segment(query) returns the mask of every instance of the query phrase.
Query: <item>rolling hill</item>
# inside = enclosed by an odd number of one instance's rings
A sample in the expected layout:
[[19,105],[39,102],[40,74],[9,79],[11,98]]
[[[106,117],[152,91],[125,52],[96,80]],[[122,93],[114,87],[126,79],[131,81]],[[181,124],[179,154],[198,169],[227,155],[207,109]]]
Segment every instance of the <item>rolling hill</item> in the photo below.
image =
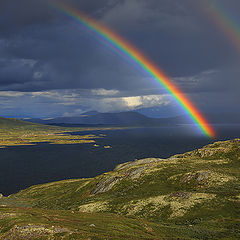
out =
[[16,119],[12,119],[0,117],[0,148],[5,148],[10,146],[31,145],[35,145],[38,143],[43,142],[51,144],[72,144],[91,143],[95,143],[94,138],[95,140],[96,136],[89,134],[78,136],[77,135],[73,136],[70,132],[77,131],[82,131],[93,130],[97,128],[71,128],[56,126],[52,126],[41,124],[28,122]]
[[240,231],[240,139],[217,142],[184,154],[175,155],[167,159],[154,158],[137,160],[119,165],[112,171],[93,178],[67,180],[34,186],[9,196],[0,198],[0,239],[240,239]]

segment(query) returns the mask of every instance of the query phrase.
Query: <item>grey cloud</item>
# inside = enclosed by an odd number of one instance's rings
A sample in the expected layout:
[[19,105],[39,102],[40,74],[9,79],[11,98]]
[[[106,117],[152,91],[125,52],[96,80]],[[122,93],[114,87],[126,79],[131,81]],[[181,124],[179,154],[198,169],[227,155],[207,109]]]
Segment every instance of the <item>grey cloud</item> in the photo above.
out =
[[202,72],[196,75],[186,77],[176,78],[175,79],[175,80],[182,89],[186,92],[198,92],[202,93],[204,92],[217,93],[221,93],[222,92],[231,94],[239,92],[240,86],[240,81],[238,81],[240,75],[240,71],[238,67],[239,66],[231,66],[233,67],[229,67],[221,69],[215,69]]
[[[13,34],[25,27],[30,26],[46,24],[53,24],[58,20],[62,18],[61,13],[55,10],[54,5],[52,0],[0,0],[0,32],[9,35]],[[118,0],[103,0],[99,1],[95,0],[87,0],[89,1],[81,0],[59,0],[59,2],[65,3],[93,15],[108,9],[118,3]]]
[[[83,27],[49,6],[46,0],[1,0],[0,5],[0,90],[4,91],[37,92],[42,91],[51,92],[57,89],[81,92],[82,98],[89,97],[93,103],[112,91],[117,91],[110,101],[115,102],[114,98],[132,97],[144,95],[157,95],[165,93],[164,89],[146,74],[135,69],[134,65],[121,58],[87,34]],[[231,104],[237,108],[239,83],[239,54],[227,38],[211,19],[206,17],[204,10],[199,8],[196,1],[184,0],[87,0],[61,0],[66,3],[82,10],[109,26],[137,47],[151,59],[173,79],[187,94],[198,102],[204,108],[208,108],[203,99],[211,99],[212,105],[216,106],[223,96],[228,99],[224,105]],[[32,105],[36,104],[44,111],[43,105],[48,101],[49,107],[54,114],[62,112],[73,112],[80,108],[82,112],[91,106],[83,105],[74,105],[73,102],[63,101],[59,98],[41,97],[32,97]],[[236,15],[238,21],[239,0],[218,0],[226,9]],[[110,102],[105,102],[106,106],[111,106]],[[101,94],[99,89],[107,90]],[[8,102],[10,97],[5,96]],[[211,96],[215,96],[214,100]]]
[[[0,101],[1,99],[0,109],[6,113],[4,114],[10,114],[12,112],[21,110],[20,117],[49,117],[65,115],[66,116],[75,115],[87,110],[96,110],[101,112],[118,111],[126,111],[133,110],[144,107],[167,106],[172,104],[172,100],[170,96],[166,95],[153,95],[122,97],[118,91],[119,96],[112,96],[113,93],[117,93],[116,90],[97,89],[93,90],[88,90],[77,89],[73,90],[58,90],[35,92],[14,92],[10,91],[0,92]],[[44,115],[42,115],[42,111],[44,108]],[[98,93],[104,93],[103,95],[99,95]],[[35,111],[37,107],[39,111]]]
[[32,80],[33,70],[34,61],[29,60],[25,59],[18,59],[12,60],[4,59],[0,59],[0,70],[1,68],[0,75],[0,84],[2,85],[6,85],[19,83],[24,83]]
[[[24,71],[18,75],[27,81],[14,85],[9,81],[10,90],[42,90],[58,88],[65,88],[66,86],[88,88],[115,88],[119,89],[146,88],[149,82],[138,83],[141,73],[137,73],[122,60],[87,35],[80,26],[77,26],[60,14],[54,21],[47,25],[42,25],[47,18],[42,12],[46,8],[46,1],[32,0],[24,0],[18,8],[13,8],[15,1],[11,0],[5,5],[10,9],[19,9],[19,13],[16,17],[22,19],[23,25],[15,36],[11,37],[3,47],[2,52],[14,59],[34,59],[38,62],[36,72],[44,72],[42,78],[37,82],[27,78]],[[102,12],[101,20],[105,22],[118,30],[152,58],[158,66],[171,76],[183,76],[196,74],[207,69],[219,67],[226,62],[232,57],[232,51],[225,47],[221,41],[206,39],[204,31],[208,31],[205,26],[201,24],[201,20],[192,13],[192,7],[187,0],[182,1],[181,4],[175,0],[148,1],[144,0],[118,1],[105,1],[100,3],[93,1],[70,1],[69,3],[90,12]],[[43,16],[39,23],[26,12],[37,11],[36,16]],[[12,28],[15,23],[9,23],[7,27]],[[5,84],[3,89],[7,90]],[[56,11],[48,10],[52,13]],[[25,18],[29,19],[30,24]],[[18,82],[21,80],[13,80]],[[225,57],[218,57],[224,55]]]

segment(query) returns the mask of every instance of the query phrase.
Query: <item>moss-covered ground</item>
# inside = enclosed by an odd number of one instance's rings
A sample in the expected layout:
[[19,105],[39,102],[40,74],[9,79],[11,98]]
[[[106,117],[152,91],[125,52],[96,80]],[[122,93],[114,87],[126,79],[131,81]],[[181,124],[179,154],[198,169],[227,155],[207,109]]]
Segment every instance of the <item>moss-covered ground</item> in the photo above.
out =
[[33,145],[44,142],[51,144],[72,144],[91,143],[95,143],[96,136],[91,134],[81,135],[72,135],[71,132],[81,131],[98,130],[100,129],[105,130],[114,129],[112,128],[103,128],[105,127],[100,128],[88,127],[90,128],[82,127],[74,128],[53,126],[26,122],[16,119],[8,119],[0,117],[0,148],[4,148],[10,146]]
[[115,170],[93,178],[83,179],[74,179],[34,186],[8,197],[0,197],[0,239],[240,239],[240,139],[236,139],[222,142],[218,142],[184,154],[172,156],[168,159],[161,159],[155,158],[138,160],[117,166]]

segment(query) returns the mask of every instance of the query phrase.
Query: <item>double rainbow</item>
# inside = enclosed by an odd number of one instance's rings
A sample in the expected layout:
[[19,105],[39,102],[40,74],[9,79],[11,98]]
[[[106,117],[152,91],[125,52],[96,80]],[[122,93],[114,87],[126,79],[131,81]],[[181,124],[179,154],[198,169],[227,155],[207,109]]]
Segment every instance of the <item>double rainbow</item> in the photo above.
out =
[[240,52],[240,27],[238,23],[232,19],[230,13],[227,12],[224,7],[218,0],[218,2],[214,1],[206,0],[202,0],[197,3],[202,7],[203,10],[216,25],[229,39],[239,52]]
[[86,15],[78,10],[56,1],[55,0],[53,6],[85,27],[93,33],[99,38],[100,37],[105,43],[109,44],[121,54],[132,60],[134,62],[152,78],[156,81],[169,92],[182,108],[191,118],[196,125],[201,131],[205,135],[209,137],[215,137],[215,132],[207,121],[194,105],[167,76],[151,61],[146,57],[136,48],[120,36],[111,30],[107,27]]

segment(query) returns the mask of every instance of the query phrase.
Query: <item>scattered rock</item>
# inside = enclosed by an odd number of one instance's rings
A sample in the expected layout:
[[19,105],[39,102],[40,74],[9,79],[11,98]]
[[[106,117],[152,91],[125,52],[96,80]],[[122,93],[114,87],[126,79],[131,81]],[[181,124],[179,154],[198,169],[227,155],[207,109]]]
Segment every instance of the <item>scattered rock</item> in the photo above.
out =
[[144,171],[149,167],[145,165],[146,166],[143,166],[135,168],[131,168],[121,173],[126,177],[130,177],[133,180],[139,178]]
[[113,188],[115,185],[123,179],[123,177],[115,176],[111,176],[107,178],[102,180],[98,183],[96,187],[91,193],[92,194],[97,194],[106,192]]
[[135,201],[131,201],[123,207],[124,212],[125,211],[127,215],[133,215],[140,214],[140,213],[145,217],[153,216],[155,215],[155,211],[158,211],[165,208],[166,207],[170,207],[172,211],[173,212],[169,215],[169,219],[171,218],[180,217],[184,216],[191,208],[197,204],[211,200],[215,198],[215,194],[199,193],[178,192],[173,194],[167,195],[161,195],[153,197],[143,199]]
[[144,159],[137,160],[130,162],[124,163],[119,165],[114,169],[115,171],[120,170],[124,170],[122,169],[128,168],[132,166],[136,166],[138,165],[152,163],[156,163],[164,161],[166,159],[154,158],[146,158]]
[[28,225],[20,226],[16,225],[7,233],[3,236],[3,239],[8,239],[12,240],[17,238],[18,239],[40,239],[47,236],[52,236],[53,234],[62,233],[71,233],[71,231],[69,229],[60,227],[55,227],[53,226],[48,228],[47,226],[30,224]]
[[210,175],[211,175],[209,171],[200,171],[198,172],[192,173],[188,173],[183,177],[182,182],[184,183],[188,183],[192,181],[196,181],[198,184],[201,183],[202,183],[208,179],[209,179]]
[[96,227],[95,224],[91,224],[88,226],[92,227]]
[[199,171],[195,172],[186,173],[180,181],[183,183],[188,184],[192,184],[190,183],[196,184],[199,186],[204,187],[217,186],[225,184],[227,182],[236,180],[236,178],[232,176],[224,175],[225,174],[209,171]]

